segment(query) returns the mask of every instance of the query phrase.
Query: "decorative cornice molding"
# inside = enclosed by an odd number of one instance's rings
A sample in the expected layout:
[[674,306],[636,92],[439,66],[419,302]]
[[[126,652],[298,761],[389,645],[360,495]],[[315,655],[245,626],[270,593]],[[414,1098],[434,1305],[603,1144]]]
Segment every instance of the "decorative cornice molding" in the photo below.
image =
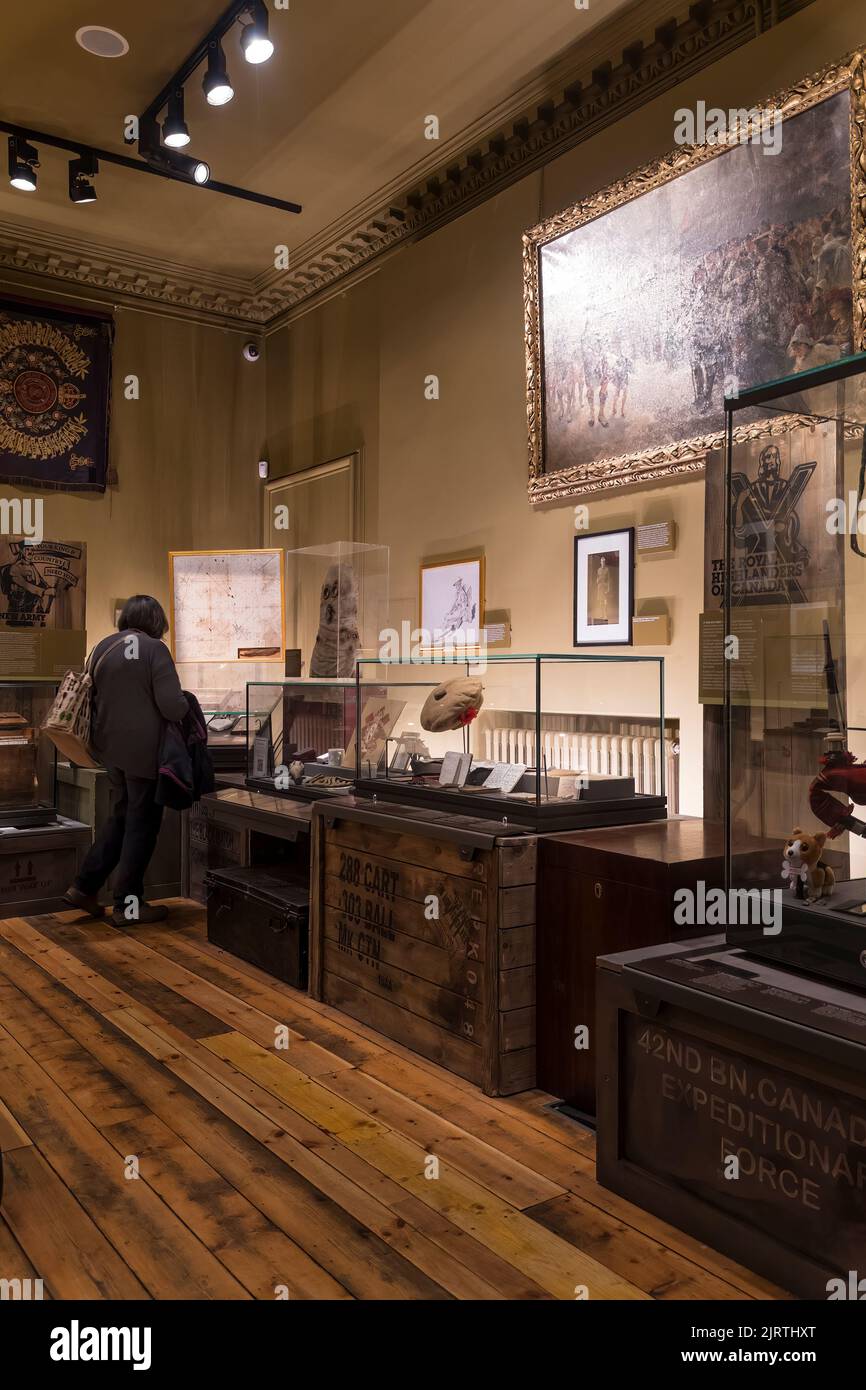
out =
[[[293,252],[289,271],[270,270],[249,280],[164,261],[125,249],[81,241],[47,227],[0,222],[0,268],[80,285],[119,303],[148,305],[234,326],[271,330],[375,269],[392,252],[439,229],[779,22],[810,5],[813,0],[695,0],[682,18],[668,18],[670,0],[650,0],[615,16],[567,51],[545,73],[537,74],[485,117],[414,165],[411,174],[389,184]],[[654,27],[653,39],[647,43],[634,32]]]
[[[547,96],[539,101],[538,81],[532,84],[532,107],[528,105],[526,87],[507,105],[508,114],[498,127],[488,123],[485,139],[462,140],[462,151],[450,157],[440,149],[435,165],[428,163],[423,182],[399,196],[394,190],[380,200],[378,215],[355,220],[335,236],[334,229],[295,254],[290,271],[268,272],[256,282],[271,329],[311,302],[404,244],[430,234],[699,71],[810,4],[814,0],[696,0],[685,18],[671,18],[666,4],[648,5],[611,19],[586,40],[574,46],[548,77]],[[654,15],[666,14],[649,44],[638,38],[622,47],[619,63],[599,55],[617,51],[615,45]]]
[[0,273],[5,269],[28,275],[71,282],[117,304],[151,303],[155,310],[170,308],[193,317],[228,323],[237,327],[260,327],[265,312],[252,283],[241,278],[202,272],[192,267],[146,256],[134,251],[75,238],[44,225],[0,220]]

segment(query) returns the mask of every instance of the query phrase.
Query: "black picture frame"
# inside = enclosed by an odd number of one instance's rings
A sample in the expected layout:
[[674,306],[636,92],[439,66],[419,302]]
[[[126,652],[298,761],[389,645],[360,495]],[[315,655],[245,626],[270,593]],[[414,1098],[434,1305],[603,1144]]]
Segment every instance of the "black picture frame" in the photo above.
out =
[[[635,528],[627,527],[601,532],[588,532],[574,537],[573,590],[573,646],[631,646],[633,641]],[[591,556],[606,557],[615,550],[618,556],[617,622],[611,623],[591,616],[591,599],[588,582]],[[599,635],[588,635],[591,628],[596,629]],[[603,543],[610,539],[612,543],[606,547]]]

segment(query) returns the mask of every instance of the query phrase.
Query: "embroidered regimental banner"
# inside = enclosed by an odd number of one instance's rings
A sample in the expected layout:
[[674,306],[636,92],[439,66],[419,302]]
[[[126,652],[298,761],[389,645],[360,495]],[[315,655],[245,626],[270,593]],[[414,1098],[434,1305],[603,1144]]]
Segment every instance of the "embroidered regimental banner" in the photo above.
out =
[[0,300],[0,479],[21,485],[56,489],[105,491],[108,463],[108,436],[113,322],[50,308]]

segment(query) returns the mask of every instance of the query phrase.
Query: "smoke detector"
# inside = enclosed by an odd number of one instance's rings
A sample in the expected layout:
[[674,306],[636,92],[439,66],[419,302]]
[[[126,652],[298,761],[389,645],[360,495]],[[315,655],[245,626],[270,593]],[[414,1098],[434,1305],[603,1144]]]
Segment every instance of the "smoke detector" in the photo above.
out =
[[87,53],[104,58],[117,58],[129,53],[129,43],[123,35],[109,28],[96,25],[87,25],[78,29],[75,36],[77,42]]

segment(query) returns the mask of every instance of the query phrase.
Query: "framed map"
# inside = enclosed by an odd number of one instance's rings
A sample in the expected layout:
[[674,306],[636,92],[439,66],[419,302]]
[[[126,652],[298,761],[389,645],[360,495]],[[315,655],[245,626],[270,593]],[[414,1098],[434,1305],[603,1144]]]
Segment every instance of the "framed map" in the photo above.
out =
[[171,649],[176,662],[281,661],[285,647],[285,611],[283,551],[274,549],[170,552]]

